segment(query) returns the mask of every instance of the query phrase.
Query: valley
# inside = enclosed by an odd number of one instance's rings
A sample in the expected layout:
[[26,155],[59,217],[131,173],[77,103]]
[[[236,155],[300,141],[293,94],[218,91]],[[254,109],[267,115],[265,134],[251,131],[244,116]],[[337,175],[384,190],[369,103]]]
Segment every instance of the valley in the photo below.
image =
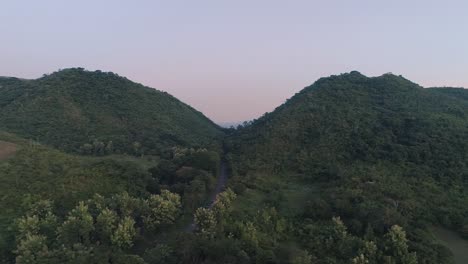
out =
[[368,263],[415,264],[464,263],[468,222],[466,185],[468,174],[468,103],[467,90],[451,88],[424,88],[400,76],[386,74],[376,77],[368,77],[356,71],[322,78],[302,90],[271,112],[236,128],[221,128],[195,109],[168,94],[133,82],[115,74],[74,68],[59,71],[35,80],[0,78],[0,256],[0,263],[183,263],[205,264],[220,263],[361,264]]

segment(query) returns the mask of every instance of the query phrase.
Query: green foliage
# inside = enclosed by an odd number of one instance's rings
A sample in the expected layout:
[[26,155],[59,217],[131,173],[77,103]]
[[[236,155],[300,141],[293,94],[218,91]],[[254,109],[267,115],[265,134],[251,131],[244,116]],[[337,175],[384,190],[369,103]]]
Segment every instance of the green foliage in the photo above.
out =
[[54,216],[54,209],[49,201],[39,201],[33,205],[29,211],[17,221],[17,244],[15,252],[17,263],[61,263],[60,261],[75,263],[128,263],[144,263],[143,259],[136,255],[134,247],[140,237],[154,237],[153,222],[144,221],[141,219],[154,219],[156,214],[161,223],[167,227],[175,222],[180,210],[180,196],[164,190],[161,195],[152,196],[147,199],[132,197],[125,193],[106,198],[97,194],[93,199],[82,201],[62,218]]
[[194,221],[197,231],[204,237],[209,238],[213,238],[218,229],[222,228],[226,220],[231,212],[232,204],[236,197],[236,195],[229,187],[226,191],[219,193],[216,197],[216,199],[210,208],[198,208],[195,212],[194,217]]
[[180,196],[171,192],[167,190],[163,190],[160,195],[151,195],[146,202],[147,208],[148,206],[147,213],[143,219],[144,222],[147,227],[153,230],[158,230],[161,226],[173,224],[180,213],[181,203]]
[[113,73],[106,73],[99,71],[92,72],[79,68],[74,68],[59,71],[35,80],[23,80],[12,78],[1,78],[0,83],[0,129],[14,133],[66,151],[91,155],[102,155],[116,153],[126,153],[139,156],[145,154],[161,154],[166,149],[176,146],[217,146],[216,140],[222,135],[221,129],[202,114],[168,94],[130,81]]
[[[74,250],[75,242],[83,239],[76,233],[78,222],[77,218],[63,226],[64,238],[68,240],[66,249],[60,249],[64,254],[60,258],[66,258],[68,253],[79,258],[89,259],[91,253],[97,254],[91,247],[95,240],[110,247],[130,247],[139,238],[140,230],[132,241],[125,237],[126,232],[115,233],[124,216],[134,219],[136,226],[146,221],[153,224],[144,225],[144,229],[153,230],[152,234],[156,234],[173,225],[183,211],[187,214],[193,214],[195,208],[204,204],[214,187],[215,179],[213,173],[218,170],[219,155],[205,149],[176,149],[165,159],[154,157],[135,158],[131,156],[115,155],[104,157],[85,157],[66,154],[16,137],[10,134],[0,133],[0,139],[17,143],[20,149],[14,156],[0,163],[1,200],[0,204],[4,210],[0,217],[0,242],[1,256],[11,260],[15,244],[15,230],[12,226],[14,219],[18,219],[17,229],[23,230],[16,232],[16,241],[28,235],[44,235],[48,241],[56,241],[58,226],[63,224],[62,217],[70,211],[78,201],[85,201],[92,197],[91,201],[84,203],[93,218],[93,228],[90,246],[80,242],[80,255]],[[194,162],[193,156],[210,157],[202,162]],[[174,164],[164,175],[164,164]],[[105,249],[99,255],[106,259],[109,255]],[[58,249],[54,246],[50,254],[57,256]],[[170,193],[165,189],[170,189],[179,193]],[[108,203],[108,197],[112,197],[112,202]],[[45,262],[53,262],[50,258]]]
[[390,263],[413,264],[417,263],[417,258],[415,253],[410,253],[408,249],[406,234],[400,226],[394,224],[390,230],[385,236],[386,250],[391,256],[385,257],[388,261]]
[[[87,158],[68,155],[42,147],[9,134],[0,133],[0,139],[18,144],[19,152],[0,163],[1,205],[7,209],[0,219],[4,224],[16,217],[15,238],[9,236],[2,242],[15,244],[14,254],[18,263],[214,263],[369,264],[374,263],[403,264],[422,263],[427,264],[452,263],[453,258],[448,250],[435,241],[429,226],[441,225],[466,235],[468,219],[466,188],[468,136],[467,92],[460,89],[425,89],[401,77],[388,74],[370,79],[356,72],[322,79],[299,93],[271,113],[230,131],[224,145],[228,152],[225,157],[232,175],[227,190],[218,194],[213,203],[209,203],[208,194],[214,190],[214,176],[221,171],[219,154],[214,151],[219,130],[201,133],[197,125],[192,136],[186,134],[193,124],[170,116],[186,106],[175,100],[158,112],[141,96],[143,87],[124,88],[133,84],[111,74],[93,73],[78,70],[67,70],[28,83],[14,79],[6,79],[0,100],[0,110],[7,110],[0,117],[11,131],[22,131],[57,147],[96,156],[125,152],[142,158],[116,156]],[[62,109],[67,117],[62,121],[47,109],[41,112],[57,133],[42,129],[44,119],[38,118],[36,123],[27,122],[21,128],[11,115],[22,101],[25,113],[42,104],[44,96],[50,97],[51,108]],[[128,101],[115,107],[123,91],[131,94]],[[75,123],[62,129],[54,124],[66,125],[72,112]],[[50,85],[58,95],[52,96],[43,84]],[[165,96],[156,103],[159,107],[168,102]],[[159,154],[150,161],[144,162],[148,154]],[[77,128],[74,124],[88,125],[88,118],[93,126]],[[71,128],[84,134],[71,133]],[[84,87],[100,87],[94,91]],[[78,99],[70,102],[70,95]],[[147,110],[154,111],[144,117]],[[168,127],[170,131],[159,133]]]
[[47,259],[48,251],[46,243],[46,236],[34,235],[29,234],[22,239],[16,251],[17,256],[16,263],[22,264],[45,263]]
[[213,205],[212,209],[216,217],[220,220],[224,218],[230,213],[232,204],[235,198],[236,198],[236,194],[229,188],[227,190],[217,195],[216,200]]
[[88,206],[83,203],[85,202],[80,202],[78,206],[71,211],[64,222],[58,230],[59,240],[66,245],[82,244],[86,246],[90,244],[91,233],[94,229],[93,217],[91,215],[88,210]]
[[[51,207],[52,201],[61,213],[72,209],[77,202],[92,197],[96,192],[105,196],[126,191],[133,195],[148,195],[147,188],[151,182],[151,177],[147,170],[149,164],[158,164],[134,157],[114,156],[100,158],[84,157],[70,155],[8,135],[0,134],[0,139],[18,143],[18,149],[16,154],[8,159],[0,162],[0,207],[3,211],[0,215],[0,256],[11,254],[14,244],[14,239],[11,227],[15,219],[20,217],[28,211],[34,211],[32,215],[36,215],[41,219],[45,219]],[[45,222],[55,219],[42,220],[42,229],[46,229]],[[37,200],[49,200],[43,204],[37,204]],[[44,233],[50,237],[54,231],[50,230]],[[38,208],[30,208],[34,205]]]
[[96,219],[96,229],[97,231],[100,235],[99,239],[102,241],[109,243],[113,234],[113,230],[115,230],[117,225],[118,217],[117,213],[107,208],[104,208],[98,215]]
[[[293,257],[291,261],[291,264],[312,264],[312,256],[306,251],[300,251],[294,256]],[[355,264],[354,261],[353,264]]]
[[169,263],[167,264],[175,263],[174,250],[170,247],[169,246],[164,244],[160,244],[155,247],[150,249],[145,252],[144,257],[145,261],[148,263]]
[[127,216],[121,220],[111,238],[112,244],[119,248],[128,248],[132,246],[136,234],[135,225],[135,220]]
[[[300,92],[274,111],[230,133],[225,144],[230,152],[227,156],[233,173],[232,187],[242,193],[236,209],[238,214],[250,214],[267,204],[276,208],[294,228],[287,236],[276,240],[281,244],[299,241],[312,256],[313,261],[319,263],[382,263],[417,263],[444,263],[448,261],[433,238],[427,230],[430,225],[441,225],[462,232],[468,212],[462,205],[468,203],[468,195],[463,191],[468,173],[468,139],[468,110],[467,91],[462,89],[425,89],[399,76],[388,74],[373,78],[366,77],[357,72],[323,78]],[[393,231],[386,238],[385,233],[395,224],[404,227],[407,233],[401,243],[408,247],[400,250],[394,248],[388,253],[383,245]],[[323,228],[323,222],[335,216],[341,216],[339,221],[334,222],[335,227]],[[254,225],[258,237],[262,238],[260,226]],[[258,246],[265,250],[269,249],[260,240]],[[305,238],[313,236],[322,238],[310,241]],[[342,231],[346,225],[346,236]],[[267,236],[273,237],[271,230]]]
[[217,219],[215,214],[212,210],[204,208],[199,208],[195,211],[194,218],[194,222],[196,226],[197,230],[201,235],[206,237],[211,238],[215,235],[217,223]]
[[171,158],[167,159],[162,159],[157,166],[150,169],[153,180],[153,188],[157,193],[162,189],[167,189],[180,195],[186,212],[192,213],[198,207],[205,204],[209,193],[213,191],[215,182],[215,175],[218,174],[220,158],[218,153],[204,149],[172,148]]

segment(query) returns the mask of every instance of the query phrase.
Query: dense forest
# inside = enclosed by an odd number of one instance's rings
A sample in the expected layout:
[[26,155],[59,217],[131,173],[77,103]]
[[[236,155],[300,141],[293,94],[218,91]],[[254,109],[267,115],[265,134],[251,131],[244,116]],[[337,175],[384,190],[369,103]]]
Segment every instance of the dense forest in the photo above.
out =
[[176,146],[199,147],[211,144],[222,135],[220,128],[202,114],[168,94],[130,81],[113,73],[87,71],[81,68],[74,68],[59,71],[35,80],[25,80],[14,78],[0,78],[0,129],[30,139],[70,152],[92,155],[100,155],[125,153],[134,155],[153,154],[159,155],[167,149]]
[[[0,130],[0,167],[0,263],[208,263],[373,264],[454,263],[453,253],[434,236],[434,228],[444,228],[468,239],[468,194],[465,190],[468,180],[468,91],[460,88],[424,88],[401,77],[390,74],[369,78],[357,72],[323,78],[301,91],[272,112],[236,128],[222,130],[198,112],[169,95],[131,82],[112,73],[90,72],[80,69],[68,69],[34,80],[0,78]],[[225,190],[218,193],[215,187],[222,165],[227,165],[230,177]],[[217,194],[215,201],[211,201],[212,194]]]
[[[16,254],[16,263],[109,263],[133,263],[129,259],[134,252],[134,243],[141,250],[152,245],[166,233],[183,230],[197,208],[206,205],[214,188],[220,159],[218,152],[205,149],[181,148],[173,148],[170,156],[165,157],[155,156],[138,157],[126,155],[109,155],[101,157],[80,156],[68,154],[18,137],[8,133],[0,133],[0,148],[5,141],[16,146],[16,152],[0,160],[0,207],[2,211],[0,218],[0,259],[5,263],[13,262]],[[100,223],[108,231],[97,231],[100,217],[110,217],[110,222]],[[62,228],[67,229],[67,244],[62,244]],[[92,215],[93,219],[88,227],[84,226],[87,222]],[[108,244],[104,245],[104,233],[98,232],[105,232]],[[110,241],[112,235],[120,237],[115,240]],[[73,221],[65,228],[67,220]],[[125,242],[113,241],[122,238]],[[125,232],[131,229],[131,236]]]
[[[234,189],[260,205],[265,203],[273,205],[288,216],[288,222],[296,228],[283,242],[296,242],[310,253],[315,263],[349,263],[350,259],[358,257],[357,263],[437,263],[450,263],[450,254],[436,243],[430,231],[430,226],[442,226],[455,230],[467,238],[468,212],[465,206],[468,201],[468,195],[465,190],[468,174],[468,105],[466,100],[467,90],[449,88],[425,89],[399,76],[388,74],[370,79],[357,72],[324,78],[300,92],[274,111],[243,127],[228,137],[234,178],[231,182]],[[365,252],[368,243],[385,244],[385,234],[395,226],[402,227],[408,240],[408,250],[415,253],[415,260],[390,260],[379,253],[381,257],[378,261],[373,254]],[[324,222],[334,217],[339,217],[349,233],[362,241],[353,245],[346,255],[344,250],[333,254],[336,244],[330,247],[313,241],[320,233]]]

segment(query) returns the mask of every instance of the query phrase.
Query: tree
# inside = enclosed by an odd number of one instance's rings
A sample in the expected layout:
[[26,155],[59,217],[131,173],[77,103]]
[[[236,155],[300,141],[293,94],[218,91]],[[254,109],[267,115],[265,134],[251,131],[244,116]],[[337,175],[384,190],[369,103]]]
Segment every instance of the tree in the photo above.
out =
[[215,215],[213,211],[209,209],[201,207],[196,210],[194,215],[194,219],[196,227],[197,232],[203,236],[209,238],[213,238],[215,234],[217,224],[217,220]]
[[186,186],[184,190],[184,194],[183,196],[184,206],[185,210],[192,212],[196,207],[200,205],[206,195],[207,192],[205,183],[197,179],[190,182],[190,185]]
[[144,258],[147,263],[177,263],[175,259],[174,252],[173,248],[165,244],[159,244],[155,247],[145,251]]
[[352,259],[352,264],[368,264],[370,263],[368,259],[362,254],[359,255]]
[[29,205],[26,215],[19,219],[17,224],[19,233],[17,237],[22,238],[29,234],[30,235],[35,235],[40,234],[44,235],[49,239],[54,237],[57,225],[57,217],[52,213],[53,206],[51,201],[47,200],[40,200]]
[[284,234],[287,228],[286,219],[280,216],[280,215],[274,207],[262,210],[257,216],[256,219],[257,226],[270,235],[272,239],[277,239],[281,238]]
[[131,218],[127,216],[127,217],[123,218],[119,224],[118,224],[117,228],[112,236],[111,240],[113,245],[117,246],[119,248],[123,249],[131,247],[133,245],[133,241],[136,235],[135,225],[135,221]]
[[333,224],[332,228],[333,238],[337,241],[344,240],[347,236],[348,235],[347,230],[347,228],[342,221],[340,217],[334,217],[332,218]]
[[46,243],[46,236],[27,234],[20,242],[16,251],[15,252],[17,255],[16,259],[16,263],[21,264],[47,263],[46,260],[49,254],[49,252]]
[[365,241],[364,244],[363,248],[360,250],[360,254],[356,257],[359,258],[355,261],[360,261],[362,262],[364,260],[368,261],[369,263],[373,263],[377,261],[377,257],[378,249],[376,243],[372,241]]
[[116,202],[117,206],[116,210],[118,210],[121,215],[124,216],[134,216],[138,215],[140,210],[142,206],[142,202],[141,200],[131,196],[126,192],[119,194],[112,197],[112,201],[113,200]]
[[163,190],[160,195],[151,195],[149,199],[146,201],[147,211],[143,217],[144,222],[145,226],[153,230],[157,229],[162,225],[173,224],[180,213],[181,205],[181,200],[179,195],[171,192],[167,190]]
[[258,231],[257,228],[253,222],[249,221],[244,224],[244,223],[240,225],[240,233],[242,240],[246,242],[251,246],[254,248],[257,248],[259,243]]
[[110,242],[111,240],[111,236],[112,236],[117,224],[118,218],[117,214],[113,211],[107,208],[104,208],[99,214],[96,219],[96,230],[98,234],[99,238],[102,242]]
[[88,212],[88,206],[84,202],[80,202],[78,206],[73,209],[68,215],[66,219],[58,231],[60,240],[64,243],[68,245],[72,245],[76,243],[80,243],[84,245],[89,245],[90,243],[91,233],[94,229],[94,223],[92,215]]
[[32,215],[34,216],[25,216],[19,219],[18,223],[17,224],[19,233],[18,236],[19,239],[23,239],[29,235],[37,235],[39,232],[39,219],[37,215]]
[[227,190],[218,194],[212,208],[216,216],[218,221],[222,220],[230,211],[232,203],[235,199],[236,198],[236,194],[229,188]]
[[291,264],[312,264],[312,256],[306,251],[299,251],[298,254],[292,257]]
[[397,225],[393,225],[390,230],[384,237],[385,241],[385,247],[387,255],[391,258],[394,259],[395,263],[400,264],[417,264],[417,257],[415,252],[409,252],[407,242],[406,234],[402,227]]
[[84,246],[83,244],[75,244],[66,248],[64,245],[53,251],[56,258],[56,262],[47,262],[43,264],[55,263],[60,264],[64,263],[69,264],[94,263],[100,263],[98,262],[104,263],[108,261],[107,256],[103,259],[98,256],[93,252],[93,248]]

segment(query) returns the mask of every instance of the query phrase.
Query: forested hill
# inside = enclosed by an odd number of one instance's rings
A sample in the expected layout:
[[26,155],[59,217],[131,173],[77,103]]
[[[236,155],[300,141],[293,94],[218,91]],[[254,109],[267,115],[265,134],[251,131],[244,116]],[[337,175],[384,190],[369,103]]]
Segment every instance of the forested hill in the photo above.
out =
[[[451,263],[449,255],[443,247],[439,246],[430,230],[432,226],[443,226],[468,238],[468,195],[465,190],[468,182],[468,90],[450,88],[426,89],[402,77],[391,74],[370,78],[356,72],[320,79],[294,96],[274,111],[237,130],[229,136],[226,144],[230,150],[229,158],[234,176],[230,183],[232,188],[239,193],[243,211],[253,211],[264,203],[276,208],[294,228],[283,241],[294,241],[302,246],[317,263],[363,263]],[[334,235],[324,230],[333,217],[340,217],[347,231],[348,238],[325,243],[320,238]],[[400,241],[405,253],[398,253],[386,245],[386,232],[400,226],[406,233],[406,238]],[[374,253],[366,252],[368,243],[375,243]],[[362,256],[356,256],[355,252],[362,252]],[[353,242],[349,242],[349,236],[353,237]]]
[[59,71],[35,80],[25,80],[14,78],[0,78],[0,130],[8,131],[64,150],[86,154],[128,153],[133,154],[158,154],[162,150],[174,146],[197,147],[210,145],[222,135],[220,128],[201,113],[168,94],[136,83],[112,73],[97,71],[93,72],[78,68],[73,68]]
[[453,159],[455,154],[457,160],[463,160],[466,156],[465,147],[468,143],[466,139],[468,117],[467,90],[451,88],[440,88],[426,89],[400,76],[388,74],[379,77],[369,78],[357,72],[350,73],[321,79],[312,85],[304,89],[274,111],[265,115],[242,129],[231,138],[235,151],[246,155],[239,156],[248,163],[255,159],[255,167],[264,166],[277,169],[296,169],[300,171],[312,170],[315,163],[309,161],[320,161],[320,163],[348,163],[352,161],[365,161],[374,162],[378,160],[399,161],[408,161],[436,165]]

